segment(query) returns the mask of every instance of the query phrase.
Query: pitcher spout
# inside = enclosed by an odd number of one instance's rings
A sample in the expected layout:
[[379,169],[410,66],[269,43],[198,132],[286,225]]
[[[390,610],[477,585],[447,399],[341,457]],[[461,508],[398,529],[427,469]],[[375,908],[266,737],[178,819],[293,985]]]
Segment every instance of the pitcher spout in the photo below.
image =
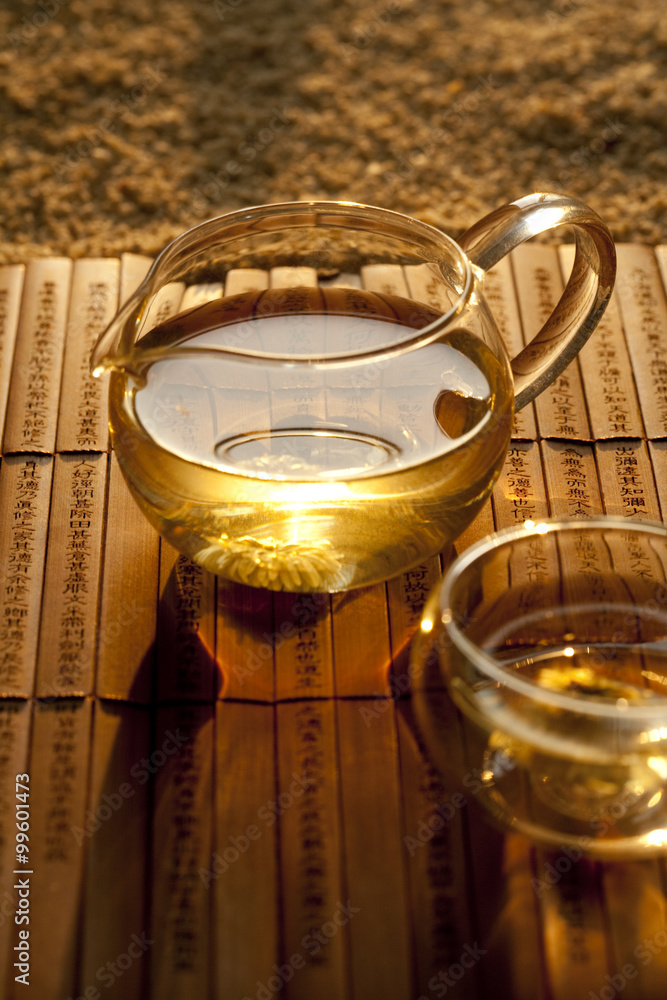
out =
[[93,376],[97,378],[110,372],[127,370],[133,353],[134,343],[138,324],[146,297],[145,288],[143,284],[125,303],[99,337],[93,349],[90,360],[90,369]]

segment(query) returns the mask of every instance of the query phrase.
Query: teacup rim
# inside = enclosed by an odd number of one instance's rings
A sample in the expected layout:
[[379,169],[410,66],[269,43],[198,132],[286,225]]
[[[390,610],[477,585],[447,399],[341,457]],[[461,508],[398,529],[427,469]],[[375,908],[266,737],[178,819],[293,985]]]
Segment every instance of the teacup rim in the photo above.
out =
[[438,592],[438,614],[445,630],[453,645],[483,674],[507,688],[549,707],[557,707],[580,715],[639,721],[644,720],[663,719],[667,736],[667,701],[660,699],[657,704],[626,705],[621,708],[617,702],[583,701],[566,694],[544,688],[519,675],[510,673],[464,635],[455,619],[446,611],[451,605],[451,593],[456,580],[481,554],[527,537],[526,532],[536,535],[554,534],[562,531],[607,530],[643,533],[662,538],[667,544],[667,525],[654,520],[629,521],[627,517],[615,515],[598,515],[588,518],[543,518],[536,522],[526,521],[521,525],[504,528],[487,535],[473,543],[455,558],[445,571]]

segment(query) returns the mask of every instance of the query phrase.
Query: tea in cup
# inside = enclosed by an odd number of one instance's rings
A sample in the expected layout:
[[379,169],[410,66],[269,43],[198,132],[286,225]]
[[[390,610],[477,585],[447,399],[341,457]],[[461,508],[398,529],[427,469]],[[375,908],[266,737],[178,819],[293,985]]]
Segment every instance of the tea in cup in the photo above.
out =
[[585,520],[547,521],[506,529],[473,544],[454,560],[426,607],[411,656],[416,718],[436,764],[495,822],[550,847],[568,847],[601,859],[667,852],[667,528],[661,524],[610,516]]

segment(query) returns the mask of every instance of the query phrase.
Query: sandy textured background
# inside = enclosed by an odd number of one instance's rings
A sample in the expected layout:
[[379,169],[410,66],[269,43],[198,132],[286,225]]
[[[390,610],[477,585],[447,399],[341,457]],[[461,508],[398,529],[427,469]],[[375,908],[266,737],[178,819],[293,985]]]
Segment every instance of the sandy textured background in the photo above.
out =
[[125,249],[153,252],[184,229],[208,217],[245,205],[315,196],[363,201],[403,211],[452,230],[467,226],[496,205],[536,189],[566,191],[585,199],[601,213],[618,239],[666,243],[667,115],[667,21],[662,0],[555,0],[552,5],[534,0],[379,0],[374,5],[358,0],[121,0],[4,0],[0,18],[2,198],[2,261],[20,261],[40,253],[113,254]]

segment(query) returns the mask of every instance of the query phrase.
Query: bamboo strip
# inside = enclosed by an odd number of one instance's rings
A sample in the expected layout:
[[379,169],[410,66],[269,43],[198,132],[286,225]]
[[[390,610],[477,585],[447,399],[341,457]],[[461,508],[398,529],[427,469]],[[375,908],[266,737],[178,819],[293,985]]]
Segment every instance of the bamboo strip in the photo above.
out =
[[664,292],[667,297],[667,244],[665,244],[653,247],[660,273]]
[[432,262],[419,265],[404,265],[402,269],[410,297],[417,302],[427,305],[433,310],[443,315],[455,306],[460,298],[459,293],[454,290],[444,281],[438,265]]
[[[598,326],[579,354],[579,363],[593,437],[597,440],[622,437],[641,437],[643,433],[643,424],[616,295],[614,293]],[[574,245],[559,246],[559,259],[565,271],[571,270],[574,257]]]
[[543,467],[552,517],[574,517],[581,518],[603,513],[603,508],[592,446],[570,442],[543,441],[541,445]]
[[[550,515],[538,442],[521,442],[513,441],[502,473],[493,493],[494,511],[498,530],[518,526],[527,521],[538,523]],[[515,606],[512,610],[519,615],[525,613],[529,616],[538,593],[543,594],[546,587],[553,587],[553,581],[558,575],[558,562],[553,540],[533,535],[525,547],[512,553],[507,562],[507,572],[499,569],[495,574],[490,566],[483,577],[485,598],[490,601],[493,594],[498,601],[498,611],[504,623],[508,612],[504,599],[510,584],[513,589]],[[536,638],[532,635],[527,637],[529,642]],[[558,600],[558,586],[554,599]]]
[[[145,896],[146,850],[149,819],[149,783],[159,764],[151,753],[150,714],[145,707],[95,700],[91,749],[91,774],[85,828],[88,835],[83,897],[83,918],[78,995],[95,988],[99,991],[112,989],[125,1000],[145,1000],[150,948],[155,944],[150,937]],[[167,734],[158,733],[155,742],[160,748]]]
[[[317,269],[305,266],[297,267],[277,266],[269,271],[269,287],[283,291],[268,300],[276,314],[289,313],[289,317],[273,321],[267,334],[266,327],[259,329],[265,350],[300,354],[312,351],[318,352],[323,348],[318,329],[312,325],[303,309],[306,299],[301,289],[305,287],[316,288],[318,284]],[[273,428],[292,424],[307,427],[326,419],[326,399],[319,373],[306,367],[293,371],[288,368],[277,368],[268,372],[268,393],[263,391],[258,402],[250,401],[255,410],[254,420],[261,426],[267,423]],[[280,458],[290,463],[289,451],[282,451]]]
[[225,699],[240,699],[258,701],[273,701],[275,695],[274,666],[274,646],[281,645],[291,628],[287,626],[281,631],[273,633],[273,604],[272,595],[269,591],[233,583],[222,578],[217,581],[216,662],[221,675],[215,686],[222,684],[221,697]]
[[180,305],[180,311],[183,312],[207,303],[221,298],[223,294],[223,286],[221,282],[214,282],[210,283],[189,286],[185,290],[182,297]]
[[[214,706],[181,705],[157,710],[157,745],[154,753],[157,769],[154,792],[151,892],[152,897],[150,937],[155,943],[150,952],[152,996],[165,1000],[190,1000],[195,996],[207,997],[211,992],[210,972],[212,963],[211,904],[210,892],[200,873],[208,868],[212,852],[214,732]],[[161,754],[170,754],[160,767]]]
[[336,726],[333,700],[288,702],[277,706],[277,734],[279,787],[284,793],[294,781],[304,789],[280,817],[280,856],[283,944],[282,963],[298,967],[289,986],[289,1000],[347,1000],[350,994],[348,979],[348,951],[350,927],[360,910],[354,887],[344,890],[341,822],[338,771],[336,764]]
[[40,628],[36,692],[38,697],[92,693],[94,665],[97,648],[97,612],[99,592],[103,523],[106,492],[107,456],[91,453],[56,455],[54,464],[53,495],[48,531],[49,540]]
[[[434,402],[444,386],[438,365],[451,363],[451,355],[443,345],[432,345],[426,348],[421,358],[406,368],[395,365],[378,368],[364,395],[368,412],[377,411],[372,418],[378,433],[382,433],[383,424],[415,436],[426,449],[438,448],[442,441],[442,433],[434,417]],[[410,292],[406,278],[406,270],[398,265],[369,265],[361,268],[364,288],[381,296],[395,296],[409,303]],[[418,291],[420,283],[417,275],[411,273],[413,287]],[[384,304],[390,316],[394,312],[389,298]]]
[[392,692],[387,679],[391,663],[388,616],[385,585],[379,584],[332,596],[333,655],[335,692],[337,697],[353,697],[379,694],[386,695]]
[[156,637],[158,670],[157,675],[157,700],[215,700],[219,682],[215,657],[216,578],[161,539],[160,548],[160,595]]
[[647,437],[656,438],[667,436],[667,304],[656,258],[650,247],[634,244],[618,244],[617,248],[618,264],[618,275],[614,294],[618,303],[630,356]]
[[664,996],[667,977],[667,902],[660,874],[660,867],[655,859],[648,858],[601,866],[602,878],[609,929],[609,935],[614,957],[611,974],[604,984],[622,994],[624,1000],[645,1000]]
[[[663,586],[667,573],[667,561],[655,548],[650,539],[634,534],[643,526],[637,518],[627,517],[628,530],[618,537],[611,533],[605,540],[611,557],[613,572],[622,578],[622,601],[628,595],[639,605],[654,601],[656,596],[665,592]],[[636,657],[636,666],[625,668],[629,681],[640,687],[646,686],[664,695],[665,686],[662,679],[664,669],[659,645],[657,652],[650,642]],[[621,642],[644,638],[648,628],[650,639],[653,635],[643,616],[633,617],[627,616],[620,630]],[[615,672],[620,676],[623,668],[619,665]]]
[[549,509],[538,443],[512,440],[502,471],[493,492],[493,507],[497,529],[518,526],[527,520],[540,521],[549,516]]
[[141,319],[136,335],[138,339],[177,314],[180,310],[181,301],[185,290],[185,282],[173,281],[159,287],[149,302]]
[[225,282],[225,295],[228,296],[250,291],[261,291],[267,289],[269,284],[269,277],[268,272],[260,269],[248,268],[231,269],[227,274]]
[[0,510],[6,514],[0,521],[0,696],[28,696],[32,694],[35,677],[37,649],[53,463],[53,456],[39,455],[4,457],[0,471]]
[[3,996],[8,996],[17,971],[12,965],[16,960],[14,946],[19,943],[18,930],[30,930],[26,926],[14,923],[18,901],[16,889],[17,879],[27,877],[15,874],[22,869],[33,871],[28,841],[27,863],[20,863],[16,839],[17,807],[32,806],[32,794],[28,761],[32,713],[30,702],[2,699],[0,703],[0,990]]
[[381,264],[376,265],[366,265],[361,268],[361,277],[364,289],[376,293],[393,295],[408,299],[410,294],[404,272],[400,265]]
[[639,440],[624,440],[622,441],[603,441],[596,443],[595,450],[605,512],[610,515],[625,516],[632,518],[660,520],[660,508],[649,455],[646,442]]
[[21,305],[21,299],[25,270],[25,265],[9,265],[0,267],[0,441],[2,440],[5,423],[5,419],[12,366]]
[[480,995],[485,998],[506,997],[512,1000],[552,1000],[544,975],[543,944],[537,893],[533,884],[533,850],[525,839],[516,835],[503,836],[487,826],[483,820],[471,813],[468,818],[475,910],[481,945],[485,952],[480,971],[485,987]]
[[[59,1000],[74,993],[77,973],[76,962],[87,835],[84,815],[90,759],[89,755],[92,705],[90,699],[62,699],[51,703],[35,703],[30,765],[31,815],[30,862],[35,874],[31,879],[30,906],[30,950],[31,954],[30,987],[41,1000]],[[14,983],[14,989],[8,996],[15,1000],[25,995],[24,985]]]
[[277,862],[278,818],[285,809],[294,809],[292,787],[297,794],[303,794],[303,785],[288,773],[285,784],[276,785],[274,706],[221,702],[217,706],[216,736],[215,831],[213,854],[199,876],[212,895],[215,943],[213,960],[214,984],[212,996],[240,1000],[244,997],[256,998],[260,985],[266,985],[280,967],[279,938],[279,898],[281,874]]
[[334,691],[331,603],[328,594],[297,594],[281,592],[274,595],[275,633],[285,635],[284,641],[275,649],[276,677],[276,700],[303,697],[332,698]]
[[377,702],[337,700],[336,708],[340,745],[340,760],[346,880],[359,912],[350,923],[351,971],[355,1000],[375,1000],[379,997],[411,997],[411,956],[404,846],[401,840],[401,818],[398,752],[393,701],[387,703],[388,710],[377,713]]
[[395,679],[394,684],[402,684],[397,679],[409,671],[409,659],[410,645],[419,622],[424,605],[429,595],[441,578],[440,562],[437,557],[433,557],[425,563],[387,582],[387,599],[389,619],[392,666],[392,675]]
[[159,537],[139,509],[128,489],[115,457],[112,452],[109,481],[107,519],[103,558],[100,623],[97,641],[99,652],[95,693],[100,697],[128,699],[146,703],[151,697],[159,572]]
[[284,288],[289,289],[302,286],[311,287],[317,287],[317,270],[312,267],[303,266],[291,267],[276,266],[272,268],[269,273],[269,283],[271,288]]
[[667,244],[666,244],[656,246],[653,248],[658,264],[662,278],[663,285],[667,295]]
[[606,982],[605,976],[609,973],[609,961],[603,911],[599,895],[597,870],[595,865],[583,859],[574,860],[563,853],[538,850],[536,854],[535,882],[541,914],[547,977],[550,991],[549,996],[555,1000],[570,1000],[574,997],[589,997],[591,991],[597,996]]
[[132,253],[122,253],[121,258],[121,274],[120,283],[119,306],[123,306],[145,278],[153,262],[152,258],[145,255]]
[[319,278],[318,283],[320,287],[335,287],[359,289],[363,286],[360,275],[349,272],[340,272],[332,277]]
[[413,928],[417,983],[415,992],[428,997],[437,995],[444,985],[449,990],[456,983],[456,996],[471,999],[477,995],[480,958],[472,920],[462,811],[468,802],[462,792],[452,792],[432,763],[422,743],[420,734],[407,708],[398,712],[398,740],[404,816],[404,859],[408,869],[411,923]]
[[461,553],[472,544],[492,533],[496,530],[492,501],[490,499],[480,511],[474,520],[468,527],[455,541],[455,547],[456,553]]
[[100,334],[112,320],[117,310],[120,278],[120,261],[112,258],[76,260],[74,264],[65,345],[63,372],[60,396],[57,436],[57,451],[107,451],[109,444],[108,419],[108,380],[94,378],[90,372],[89,363],[91,352]]
[[4,453],[27,451],[47,453],[54,451],[65,335],[73,262],[67,258],[44,258],[31,261],[26,269],[11,377],[2,449]]
[[[558,252],[556,246],[524,244],[514,250],[511,257],[513,271],[524,333],[527,340],[531,339],[555,308],[563,287],[558,261]],[[540,436],[544,438],[561,438],[590,441],[591,436],[578,363],[576,358],[558,378],[537,397],[535,405]]]
[[655,481],[662,519],[667,522],[667,441],[648,441],[648,448]]
[[[499,329],[510,358],[514,358],[523,348],[525,341],[522,329],[520,313],[513,280],[512,268],[509,257],[503,257],[484,277],[483,292]],[[534,404],[531,402],[521,410],[515,413],[512,436],[519,439],[523,438],[533,440],[537,437],[537,429]]]

